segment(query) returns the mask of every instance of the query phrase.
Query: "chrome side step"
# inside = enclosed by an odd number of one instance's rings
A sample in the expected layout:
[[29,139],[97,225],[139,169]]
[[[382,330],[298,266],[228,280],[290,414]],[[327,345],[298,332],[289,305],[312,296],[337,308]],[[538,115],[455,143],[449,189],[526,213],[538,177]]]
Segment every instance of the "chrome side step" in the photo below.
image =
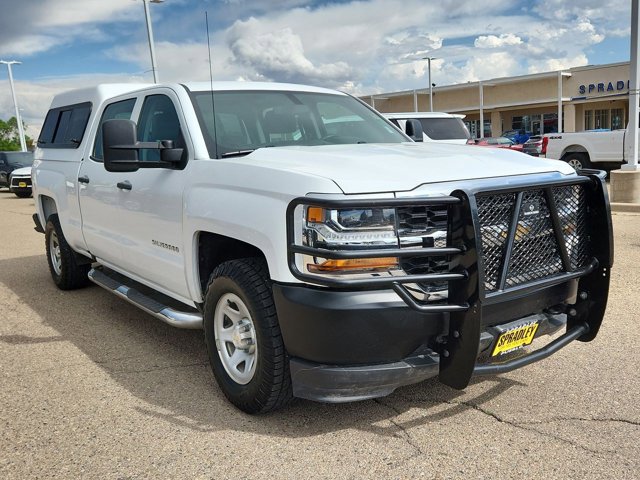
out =
[[180,311],[163,304],[131,287],[130,287],[111,277],[101,270],[93,268],[88,272],[88,277],[91,281],[168,324],[175,327],[185,329],[199,329],[203,328],[203,318],[201,313],[197,312],[192,312]]

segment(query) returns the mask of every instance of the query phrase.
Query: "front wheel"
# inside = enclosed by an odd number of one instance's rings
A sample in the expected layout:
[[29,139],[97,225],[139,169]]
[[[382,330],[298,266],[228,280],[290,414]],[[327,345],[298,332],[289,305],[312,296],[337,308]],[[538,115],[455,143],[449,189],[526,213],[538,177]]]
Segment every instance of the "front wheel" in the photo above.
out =
[[62,290],[68,290],[80,288],[89,284],[88,272],[91,267],[90,263],[79,263],[75,253],[68,244],[63,234],[57,215],[52,215],[46,223],[45,232],[46,253],[49,269],[54,283]]
[[292,398],[289,364],[278,322],[266,266],[261,259],[250,258],[225,262],[216,268],[210,278],[205,297],[204,322],[205,342],[214,375],[221,389],[230,402],[247,413],[265,413],[285,406]]

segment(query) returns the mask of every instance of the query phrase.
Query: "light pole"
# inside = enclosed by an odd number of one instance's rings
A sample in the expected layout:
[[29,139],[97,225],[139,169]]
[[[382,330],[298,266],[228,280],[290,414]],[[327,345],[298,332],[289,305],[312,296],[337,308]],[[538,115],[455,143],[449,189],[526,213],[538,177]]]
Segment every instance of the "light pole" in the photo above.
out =
[[8,74],[15,110],[16,118],[18,129],[22,153],[27,151],[24,131],[16,96],[13,79],[12,70],[12,64],[21,64],[21,62],[12,60],[13,61],[8,61],[0,60],[0,63],[7,65],[8,70]]
[[432,113],[433,109],[433,91],[432,89],[433,85],[431,77],[431,61],[437,59],[434,57],[423,57],[422,60],[427,60],[428,64],[428,74],[429,88],[430,110]]
[[165,0],[143,0],[148,39],[149,46],[151,59],[152,68],[154,83],[159,83],[159,77],[156,65],[154,42],[153,36],[152,25],[149,9],[149,3],[163,3]]

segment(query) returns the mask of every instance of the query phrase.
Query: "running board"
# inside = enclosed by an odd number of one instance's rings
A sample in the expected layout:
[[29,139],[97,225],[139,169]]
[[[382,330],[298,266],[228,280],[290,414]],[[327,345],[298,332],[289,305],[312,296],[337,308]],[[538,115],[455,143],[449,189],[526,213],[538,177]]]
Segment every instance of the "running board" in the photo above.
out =
[[199,329],[203,328],[203,318],[201,313],[197,312],[192,312],[180,311],[163,304],[131,287],[124,284],[100,270],[92,269],[88,273],[88,277],[91,281],[168,324],[175,327],[185,329]]

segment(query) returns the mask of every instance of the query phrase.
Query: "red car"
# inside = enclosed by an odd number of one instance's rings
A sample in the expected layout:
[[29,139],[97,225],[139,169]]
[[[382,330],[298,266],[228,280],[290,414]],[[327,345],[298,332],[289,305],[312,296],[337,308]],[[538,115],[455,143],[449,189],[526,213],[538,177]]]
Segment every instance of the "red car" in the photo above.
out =
[[507,148],[518,151],[522,152],[523,148],[523,144],[517,144],[508,138],[504,137],[488,137],[481,139],[477,140],[475,144],[479,146],[491,147],[498,148]]

